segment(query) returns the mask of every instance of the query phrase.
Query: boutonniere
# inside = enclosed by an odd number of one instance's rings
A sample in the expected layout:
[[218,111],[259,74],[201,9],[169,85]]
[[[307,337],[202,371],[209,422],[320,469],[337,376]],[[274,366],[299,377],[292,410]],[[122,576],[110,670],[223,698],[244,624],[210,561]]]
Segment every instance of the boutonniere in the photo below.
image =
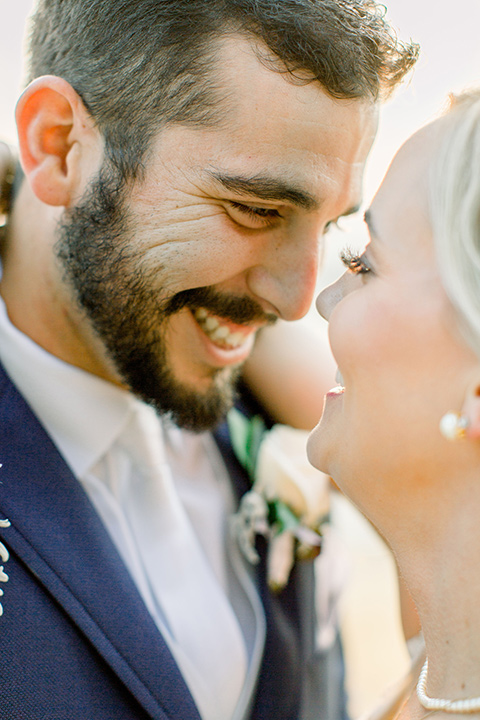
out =
[[[9,558],[9,554],[7,549],[4,544],[0,541],[0,560],[3,562],[7,562]],[[4,567],[2,564],[0,567],[0,583],[8,582],[9,577],[4,571]],[[0,528],[7,528],[11,525],[10,521],[6,519],[2,520],[0,518]],[[0,601],[0,616],[4,615],[3,614],[3,607]],[[0,587],[0,597],[4,596],[4,591]],[[2,466],[0,462],[0,469]]]
[[[0,541],[0,558],[2,562],[7,562],[9,558],[9,554],[7,549],[4,544]],[[2,564],[0,567],[0,583],[8,582],[9,577],[4,571],[4,567]],[[0,520],[0,528],[7,528],[11,525],[10,521],[5,519],[6,520]],[[0,616],[3,615],[3,607],[0,602]],[[0,598],[5,593],[0,587]]]
[[260,559],[255,548],[255,535],[262,535],[269,541],[268,560],[268,582],[271,589],[278,592],[285,587],[296,558],[305,559],[315,557],[320,552],[323,524],[328,520],[329,506],[329,479],[310,465],[306,453],[306,443],[308,432],[277,424],[268,430],[260,415],[248,419],[236,409],[232,409],[227,417],[232,445],[235,455],[250,477],[253,487],[243,496],[238,510],[232,520],[232,527],[242,552],[251,563],[256,564]]

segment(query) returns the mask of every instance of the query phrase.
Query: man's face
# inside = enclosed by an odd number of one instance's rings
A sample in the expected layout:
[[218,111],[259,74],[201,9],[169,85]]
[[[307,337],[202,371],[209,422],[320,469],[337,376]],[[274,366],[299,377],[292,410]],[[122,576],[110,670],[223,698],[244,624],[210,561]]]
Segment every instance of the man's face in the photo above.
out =
[[[310,307],[317,277],[319,242],[328,224],[359,205],[363,167],[376,130],[376,109],[371,103],[331,99],[317,84],[293,85],[280,74],[266,69],[257,59],[246,39],[224,41],[218,63],[218,83],[227,99],[226,122],[214,128],[170,125],[158,134],[148,154],[144,177],[118,199],[109,179],[91,186],[80,205],[67,215],[61,227],[57,250],[85,316],[80,318],[79,340],[84,353],[100,356],[107,378],[125,385],[164,412],[170,412],[180,425],[201,429],[214,423],[230,405],[232,379],[251,350],[257,330],[277,318],[292,320],[302,317]],[[88,330],[94,327],[95,342]]]

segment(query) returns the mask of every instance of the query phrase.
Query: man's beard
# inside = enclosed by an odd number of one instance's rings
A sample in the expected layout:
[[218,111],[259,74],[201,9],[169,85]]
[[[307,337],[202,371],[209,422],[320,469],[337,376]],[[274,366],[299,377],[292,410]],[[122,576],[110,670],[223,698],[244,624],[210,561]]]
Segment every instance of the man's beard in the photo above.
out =
[[169,366],[165,334],[168,319],[183,308],[194,310],[200,307],[238,324],[254,322],[274,322],[273,316],[265,314],[260,306],[247,296],[235,297],[220,294],[207,287],[186,290],[161,300],[162,290],[158,288],[158,276],[166,268],[156,267],[147,271],[141,267],[136,254],[134,231],[124,198],[125,190],[115,173],[105,165],[98,176],[91,184],[80,204],[66,213],[58,228],[58,237],[55,250],[62,267],[65,281],[73,290],[76,302],[101,340],[121,380],[134,394],[155,407],[158,413],[170,415],[173,421],[181,427],[199,431],[213,427],[222,418],[233,403],[235,395],[234,386],[240,371],[238,366],[212,370],[211,386],[203,393],[177,380],[173,368]]

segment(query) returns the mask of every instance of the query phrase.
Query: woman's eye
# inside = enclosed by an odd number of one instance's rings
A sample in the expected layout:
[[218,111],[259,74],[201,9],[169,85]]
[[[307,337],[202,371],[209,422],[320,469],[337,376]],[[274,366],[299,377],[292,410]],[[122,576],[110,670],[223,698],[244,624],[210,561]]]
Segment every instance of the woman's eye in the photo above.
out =
[[274,208],[266,208],[243,204],[233,201],[229,201],[231,208],[236,212],[240,213],[250,226],[266,225],[274,221],[280,217],[280,214],[278,210]]
[[355,274],[365,274],[371,272],[371,268],[367,264],[364,257],[357,254],[352,253],[349,249],[341,250],[340,257],[341,260],[348,270]]

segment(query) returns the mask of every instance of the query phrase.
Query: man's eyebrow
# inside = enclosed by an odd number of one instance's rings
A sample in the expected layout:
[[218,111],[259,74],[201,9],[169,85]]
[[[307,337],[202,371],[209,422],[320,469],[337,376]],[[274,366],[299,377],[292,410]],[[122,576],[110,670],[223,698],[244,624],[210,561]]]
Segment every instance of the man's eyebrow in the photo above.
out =
[[281,201],[290,203],[308,210],[314,210],[318,208],[319,204],[313,195],[286,182],[266,176],[258,175],[249,177],[232,175],[214,169],[207,172],[227,190],[240,194],[248,195],[265,200],[272,201]]

